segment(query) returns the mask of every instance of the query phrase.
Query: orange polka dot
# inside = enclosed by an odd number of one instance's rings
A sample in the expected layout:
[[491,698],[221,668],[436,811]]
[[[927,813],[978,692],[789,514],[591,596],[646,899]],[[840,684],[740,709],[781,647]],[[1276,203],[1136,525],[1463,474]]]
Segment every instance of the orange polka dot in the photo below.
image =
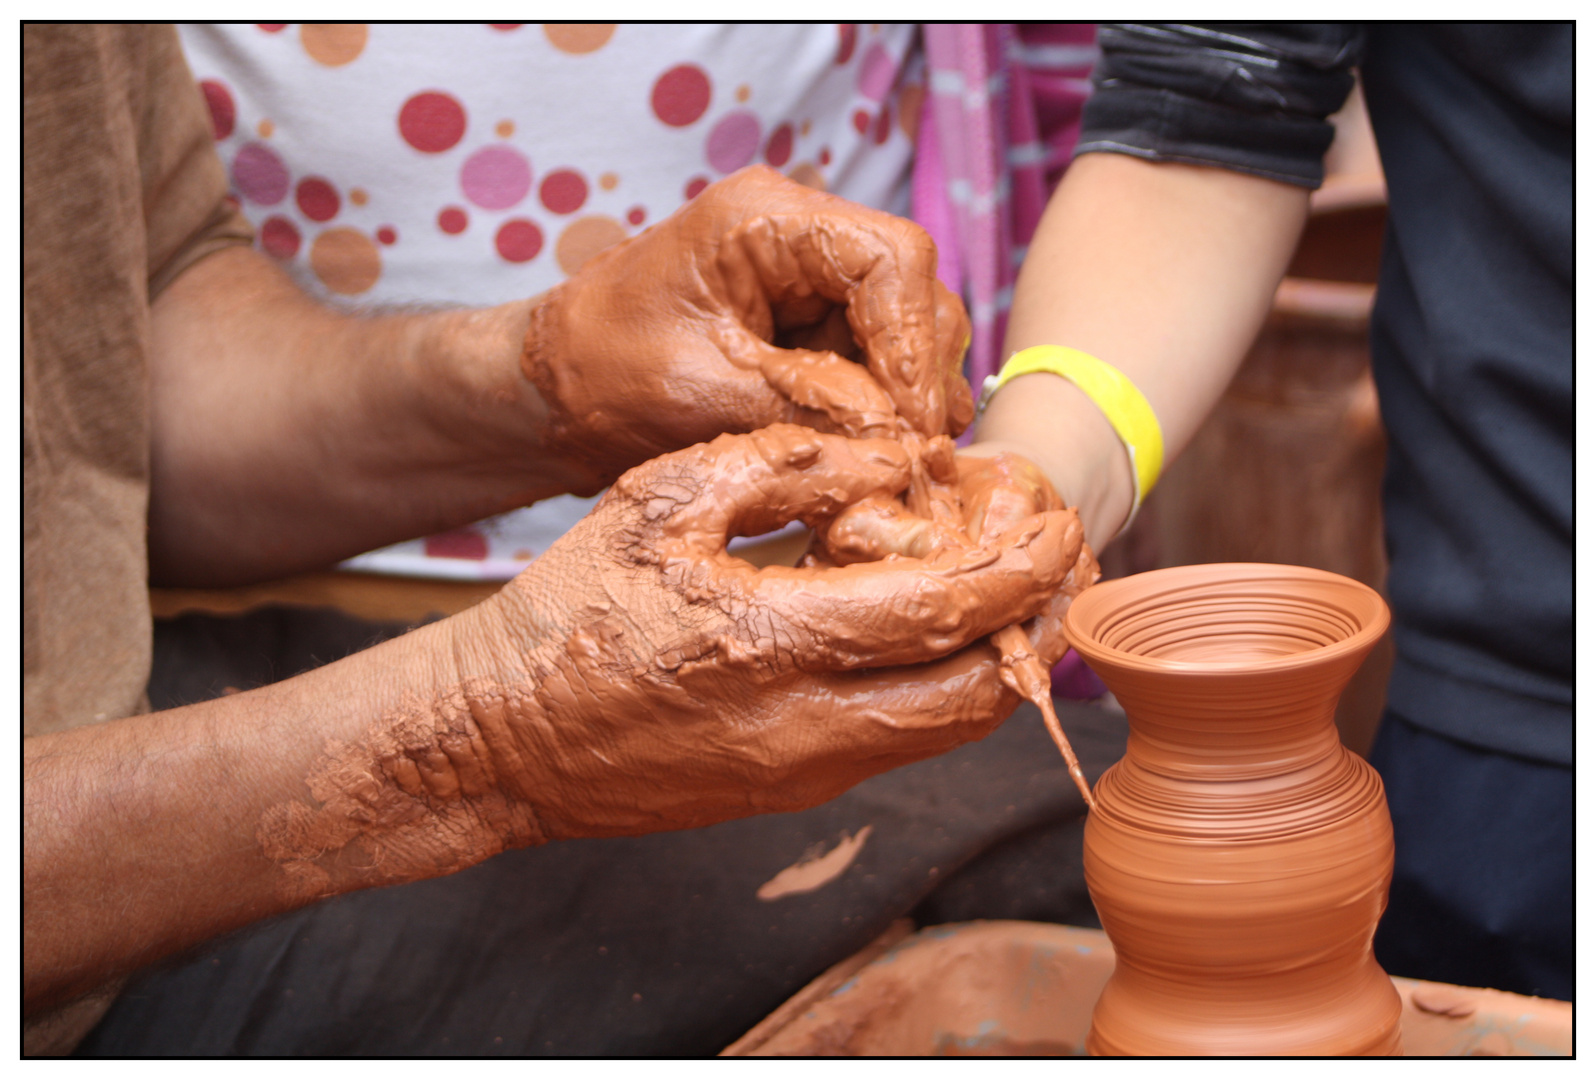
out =
[[509,138],[515,133],[515,127],[514,122],[506,119],[499,122],[495,125],[495,133],[502,138]]
[[381,257],[375,244],[358,230],[346,226],[323,231],[312,244],[309,257],[311,268],[320,280],[330,291],[343,295],[357,295],[370,289],[382,274]]
[[270,138],[275,129],[273,122],[269,119],[264,119],[258,122],[257,128],[258,134],[263,138]]
[[900,96],[899,113],[899,120],[902,131],[912,142],[917,138],[920,117],[925,97],[924,86],[912,85],[904,88]]
[[577,219],[562,232],[556,244],[556,258],[563,271],[568,275],[574,274],[595,255],[626,238],[626,230],[621,223],[607,216],[595,215]]
[[812,128],[812,121],[807,119],[802,122],[800,129],[800,134],[806,138],[810,133]]
[[615,33],[616,24],[591,24],[565,23],[561,24],[543,24],[544,34],[554,47],[567,54],[584,54],[593,52],[605,45]]
[[369,200],[368,193],[362,188],[350,188],[348,195],[350,203],[355,206],[365,206]]
[[803,163],[796,166],[787,173],[788,178],[803,185],[823,191],[828,190],[827,184],[823,176],[816,167],[808,163]]
[[350,63],[361,54],[367,43],[368,29],[365,24],[308,23],[302,25],[300,33],[301,43],[307,54],[319,63],[332,68]]
[[735,92],[736,100],[740,103],[746,103],[751,96],[751,89],[746,83],[738,87]]
[[614,190],[620,180],[614,172],[607,172],[600,175],[598,179],[598,183],[601,189],[607,191]]

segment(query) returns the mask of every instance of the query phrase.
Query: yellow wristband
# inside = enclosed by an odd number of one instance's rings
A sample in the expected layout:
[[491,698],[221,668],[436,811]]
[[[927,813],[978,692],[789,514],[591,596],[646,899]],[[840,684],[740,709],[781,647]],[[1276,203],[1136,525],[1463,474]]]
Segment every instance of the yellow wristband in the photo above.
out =
[[1069,380],[1090,398],[1111,424],[1126,450],[1132,467],[1136,488],[1129,523],[1159,478],[1163,464],[1163,439],[1160,424],[1148,401],[1132,382],[1116,368],[1085,352],[1060,346],[1045,345],[1028,348],[1012,355],[997,375],[988,377],[983,386],[979,409],[984,410],[994,393],[1012,379],[1025,374],[1048,372]]

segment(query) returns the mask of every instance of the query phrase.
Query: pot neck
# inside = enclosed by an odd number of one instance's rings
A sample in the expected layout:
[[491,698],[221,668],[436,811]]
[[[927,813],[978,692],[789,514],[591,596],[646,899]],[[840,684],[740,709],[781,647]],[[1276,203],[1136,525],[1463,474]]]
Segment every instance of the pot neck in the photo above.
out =
[[1219,673],[1117,671],[1099,672],[1126,712],[1130,727],[1127,755],[1145,769],[1173,777],[1217,781],[1254,779],[1298,771],[1341,751],[1334,716],[1339,695],[1357,664],[1322,664],[1282,671]]

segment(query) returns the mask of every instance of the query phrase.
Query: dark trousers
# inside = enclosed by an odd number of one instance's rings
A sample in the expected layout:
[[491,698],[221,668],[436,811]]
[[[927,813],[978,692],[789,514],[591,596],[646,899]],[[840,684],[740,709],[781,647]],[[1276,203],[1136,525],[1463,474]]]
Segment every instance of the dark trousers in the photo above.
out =
[[1428,732],[1387,711],[1369,758],[1384,780],[1395,832],[1396,861],[1389,906],[1375,937],[1376,956],[1389,974],[1573,1000],[1573,769],[1487,751]]
[[[1084,808],[1033,707],[1025,706],[983,742],[875,778],[808,812],[752,817],[697,830],[635,838],[571,841],[511,852],[451,877],[342,896],[258,925],[135,978],[77,1052],[82,1055],[412,1055],[417,1054],[712,1055],[733,1041],[827,967],[857,952],[903,915],[927,925],[977,918],[1015,918],[1097,925],[1080,869]],[[190,617],[159,626],[152,698],[158,708],[282,677],[398,632],[334,615],[277,611],[238,621]],[[761,901],[756,894],[779,871],[869,826],[872,831],[845,873],[814,891]],[[1059,702],[1059,713],[1093,779],[1124,753],[1124,717],[1092,706]]]

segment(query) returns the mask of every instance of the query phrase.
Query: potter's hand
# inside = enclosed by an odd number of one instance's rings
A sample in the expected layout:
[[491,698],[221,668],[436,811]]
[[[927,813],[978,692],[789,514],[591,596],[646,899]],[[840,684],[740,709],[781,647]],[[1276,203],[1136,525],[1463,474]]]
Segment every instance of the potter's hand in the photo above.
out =
[[1071,568],[1041,618],[1027,629],[1039,656],[1049,667],[1062,657],[1067,645],[1055,632],[1071,599],[1096,581],[1101,574],[1076,513],[1064,505],[1041,470],[1020,455],[1008,452],[987,456],[954,453],[951,441],[942,437],[919,445],[918,490],[902,501],[883,491],[860,498],[818,528],[807,566],[850,566],[899,559],[925,559],[992,543],[1040,515],[1064,521],[1055,557]]
[[[469,681],[465,691],[501,790],[530,808],[547,838],[632,834],[699,826],[728,818],[814,806],[872,775],[982,737],[1012,710],[1017,698],[1000,683],[997,651],[982,640],[993,630],[1044,613],[1071,568],[1068,531],[1079,527],[1062,511],[1029,517],[987,543],[919,558],[829,569],[754,568],[724,551],[728,535],[760,532],[795,518],[817,526],[860,497],[901,491],[909,481],[908,455],[896,440],[852,441],[786,424],[748,435],[731,435],[657,459],[622,476],[592,513],[479,612],[462,655],[493,657],[494,678]],[[1056,658],[1063,650],[1061,630],[1051,612],[1033,623],[1038,648]]]
[[[818,546],[824,560],[840,565],[881,560],[892,555],[921,558],[944,548],[990,541],[1035,514],[1064,510],[1064,504],[1042,471],[1023,456],[1009,451],[987,455],[956,454],[951,440],[939,438],[915,445],[925,477],[918,506],[912,494],[908,504],[887,496],[874,496],[858,501],[829,522]],[[1073,544],[1081,545],[1081,531],[1078,525],[1071,532]]]
[[1096,808],[1090,787],[1051,703],[1048,673],[1065,649],[1042,628],[1061,617],[1072,599],[1096,580],[1098,569],[1074,509],[1065,510],[1044,474],[1023,457],[1010,453],[957,460],[951,440],[943,436],[925,443],[916,436],[905,436],[913,460],[913,477],[904,503],[877,494],[854,504],[833,520],[806,557],[806,565],[834,565],[966,549],[972,544],[983,544],[1032,512],[1062,514],[1068,524],[1059,558],[1073,567],[1045,615],[1029,630],[1019,625],[1005,626],[990,639],[1001,656],[1003,683],[1036,705],[1087,807]]
[[657,226],[598,255],[535,307],[521,366],[550,408],[550,444],[591,470],[594,489],[635,464],[726,432],[745,432],[785,420],[858,437],[891,435],[902,421],[926,435],[963,431],[974,412],[959,366],[970,330],[962,305],[935,277],[936,251],[927,233],[912,223],[797,184],[764,167],[752,167],[714,184]]
[[1043,618],[1027,629],[1037,646],[1040,634],[1045,640],[1036,650],[1049,666],[1061,659],[1067,646],[1054,632],[1071,599],[1099,579],[1100,571],[1076,513],[1066,507],[1040,469],[1019,454],[1003,452],[987,456],[955,453],[951,440],[940,438],[921,443],[908,439],[919,455],[916,491],[903,500],[881,491],[856,500],[816,530],[816,540],[804,562],[811,566],[850,566],[899,559],[924,559],[995,542],[1039,514],[1064,521],[1055,557],[1070,567],[1059,591],[1053,596]]

